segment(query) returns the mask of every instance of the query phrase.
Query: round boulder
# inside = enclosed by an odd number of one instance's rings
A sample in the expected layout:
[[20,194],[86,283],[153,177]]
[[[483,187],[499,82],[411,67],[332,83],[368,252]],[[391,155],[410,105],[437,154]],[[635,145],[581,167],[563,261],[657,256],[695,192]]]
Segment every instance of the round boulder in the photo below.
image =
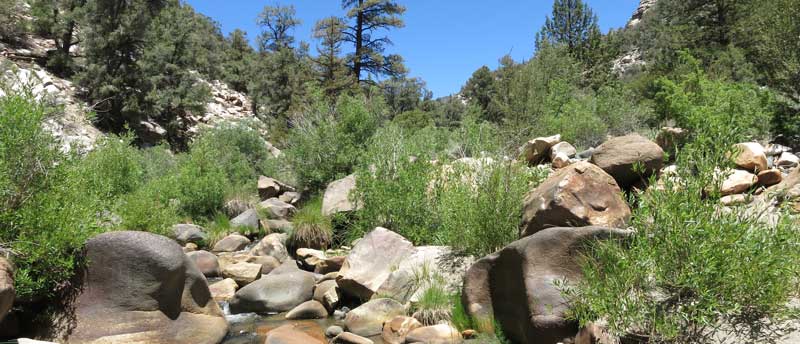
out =
[[345,328],[349,331],[358,335],[366,337],[380,335],[382,332],[384,323],[398,316],[405,314],[405,309],[403,305],[394,300],[385,298],[381,299],[374,299],[348,312],[345,318]]
[[296,270],[279,273],[273,272],[240,289],[230,303],[230,310],[233,314],[253,312],[258,313],[283,312],[289,311],[301,304],[312,299],[315,282],[313,274]]
[[328,312],[324,306],[320,303],[316,301],[312,300],[303,303],[294,308],[286,314],[286,319],[291,320],[318,319],[323,319],[328,316]]
[[188,258],[192,261],[202,274],[208,277],[218,277],[220,272],[219,268],[220,268],[217,256],[209,252],[205,251],[194,251],[186,254]]
[[[596,148],[592,156],[591,161],[614,178],[620,187],[627,189],[635,185],[645,183],[650,176],[655,174],[663,167],[664,151],[659,145],[637,134],[632,134],[625,136],[613,138]],[[637,169],[637,165],[642,167],[641,171]]]

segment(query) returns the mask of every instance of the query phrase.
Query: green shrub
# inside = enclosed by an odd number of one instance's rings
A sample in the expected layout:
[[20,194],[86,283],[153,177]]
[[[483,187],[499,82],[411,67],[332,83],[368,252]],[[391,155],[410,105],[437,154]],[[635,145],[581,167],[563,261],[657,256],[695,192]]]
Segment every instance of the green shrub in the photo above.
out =
[[213,155],[217,165],[223,169],[225,174],[232,185],[250,185],[254,186],[259,175],[266,174],[270,163],[273,159],[265,141],[255,129],[241,123],[239,124],[226,124],[203,131],[191,146],[192,151],[200,149]]
[[294,230],[290,234],[287,245],[291,248],[296,249],[300,248],[325,249],[330,248],[333,243],[333,231],[332,223],[330,218],[322,214],[322,202],[321,198],[315,198],[302,207],[292,219],[294,226]]

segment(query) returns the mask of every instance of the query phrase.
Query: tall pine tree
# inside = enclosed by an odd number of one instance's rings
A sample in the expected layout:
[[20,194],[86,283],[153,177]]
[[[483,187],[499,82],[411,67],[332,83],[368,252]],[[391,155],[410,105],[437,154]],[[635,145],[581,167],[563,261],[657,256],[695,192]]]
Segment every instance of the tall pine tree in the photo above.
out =
[[345,41],[353,44],[354,52],[350,59],[350,65],[355,79],[361,83],[363,73],[376,76],[392,76],[396,77],[405,74],[406,70],[399,55],[384,55],[386,46],[393,44],[388,37],[376,37],[377,31],[403,27],[404,23],[400,16],[405,13],[406,9],[393,0],[342,0],[342,7],[348,10],[347,16],[351,21],[350,25],[344,32]]
[[320,83],[326,95],[334,100],[341,91],[348,87],[352,82],[352,78],[349,78],[349,72],[344,60],[340,56],[344,39],[344,31],[347,27],[345,22],[341,18],[335,17],[328,17],[317,22],[314,31],[314,38],[320,40],[320,44],[317,47],[318,57],[313,58],[319,74]]
[[585,60],[591,47],[601,36],[597,17],[589,6],[581,0],[555,0],[551,16],[548,16],[542,29],[537,35],[537,48],[540,49],[547,45],[553,44],[563,44],[567,46],[570,53],[575,57],[581,60]]

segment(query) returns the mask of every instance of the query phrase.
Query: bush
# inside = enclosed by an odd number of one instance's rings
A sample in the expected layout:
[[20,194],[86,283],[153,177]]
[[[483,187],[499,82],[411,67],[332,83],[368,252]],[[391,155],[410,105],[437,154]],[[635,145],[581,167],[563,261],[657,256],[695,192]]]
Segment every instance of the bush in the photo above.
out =
[[308,203],[296,213],[292,220],[294,225],[294,229],[290,234],[287,245],[293,251],[299,248],[326,249],[330,248],[333,242],[333,234],[332,223],[330,218],[322,214],[322,202],[321,198],[316,198]]
[[0,40],[7,41],[14,41],[20,39],[25,30],[25,22],[21,15],[23,11],[20,0],[0,0]]

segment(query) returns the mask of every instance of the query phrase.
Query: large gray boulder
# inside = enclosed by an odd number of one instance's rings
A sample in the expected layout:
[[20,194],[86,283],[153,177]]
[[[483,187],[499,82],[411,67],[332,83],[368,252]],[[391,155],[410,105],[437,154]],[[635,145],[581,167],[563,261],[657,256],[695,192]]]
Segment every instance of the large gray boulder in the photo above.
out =
[[299,270],[279,273],[273,272],[240,289],[230,303],[230,310],[233,314],[254,312],[259,313],[284,312],[289,311],[303,303],[312,299],[315,282],[313,274]]
[[414,303],[419,301],[424,291],[433,286],[442,287],[451,292],[456,292],[460,287],[464,274],[473,262],[471,258],[457,257],[449,247],[441,246],[422,246],[414,248],[414,252],[403,260],[394,268],[389,276],[373,297],[388,297],[403,303],[410,302]]
[[215,244],[211,251],[216,252],[236,252],[242,250],[248,246],[251,242],[248,238],[238,234],[232,234],[227,236]]
[[79,273],[81,284],[68,312],[58,315],[56,321],[69,321],[71,331],[62,334],[59,342],[70,343],[219,343],[227,333],[228,325],[219,306],[212,298],[206,279],[172,239],[153,234],[141,232],[112,232],[99,235],[88,241],[85,248],[88,265],[85,270]]
[[631,211],[614,179],[598,167],[587,162],[578,162],[556,172],[536,188],[527,194],[524,200],[522,224],[520,230],[520,237],[528,236],[549,227],[570,226],[596,226],[623,227],[631,215]]
[[324,215],[329,216],[336,214],[336,213],[347,212],[358,210],[358,206],[353,204],[350,199],[351,195],[356,187],[356,179],[355,175],[350,175],[342,179],[329,183],[323,196],[322,207],[322,211]]
[[338,285],[344,293],[362,300],[369,300],[387,280],[397,266],[415,251],[413,244],[398,234],[387,229],[378,227],[363,238],[355,245],[346,258],[340,271],[337,280]]
[[288,251],[285,245],[288,238],[288,234],[278,233],[274,233],[266,236],[250,250],[250,254],[254,256],[270,256],[281,262],[286,261],[289,257]]
[[249,209],[247,210],[230,221],[230,226],[233,228],[245,228],[258,229],[260,224],[258,213],[255,209]]
[[192,261],[201,273],[207,277],[218,277],[220,273],[220,265],[217,256],[209,252],[200,250],[202,251],[196,251],[190,252],[186,254],[188,258]]
[[173,234],[176,240],[182,245],[189,243],[199,244],[207,240],[207,235],[202,227],[192,224],[177,224],[172,227]]
[[14,270],[12,264],[4,257],[0,256],[0,323],[11,308],[15,300],[14,275]]
[[344,323],[347,330],[358,335],[367,337],[381,335],[384,323],[393,319],[398,316],[405,314],[405,309],[403,305],[392,299],[384,298],[382,299],[375,299],[363,304],[347,313]]
[[[632,134],[624,136],[612,138],[596,148],[592,156],[591,161],[613,177],[617,182],[619,186],[626,189],[646,182],[649,177],[657,173],[663,167],[664,151],[659,145],[637,134]],[[637,166],[641,166],[642,170],[637,170]]]
[[267,215],[270,219],[289,219],[295,215],[298,210],[292,205],[282,201],[277,198],[270,198],[260,203],[259,207],[265,211]]
[[556,283],[565,282],[570,285],[580,282],[583,277],[579,261],[591,241],[630,235],[630,231],[600,227],[583,227],[579,228],[548,228],[510,244],[501,250],[478,261],[470,268],[465,277],[462,298],[466,312],[475,319],[478,330],[492,332],[495,321],[511,341],[518,343],[533,343],[552,344],[570,341],[578,334],[578,324],[567,319],[568,303]]

